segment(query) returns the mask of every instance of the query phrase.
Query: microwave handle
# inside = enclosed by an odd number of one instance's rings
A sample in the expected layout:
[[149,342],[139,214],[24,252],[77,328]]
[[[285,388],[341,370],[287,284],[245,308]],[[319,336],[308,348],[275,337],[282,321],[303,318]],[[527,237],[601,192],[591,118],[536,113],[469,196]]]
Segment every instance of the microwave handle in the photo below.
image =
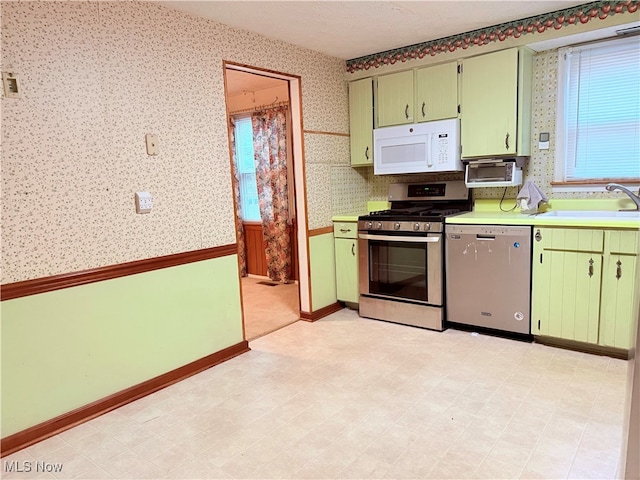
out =
[[433,167],[433,155],[432,142],[432,138],[433,134],[429,133],[427,137],[428,137],[427,148],[427,167],[429,168]]

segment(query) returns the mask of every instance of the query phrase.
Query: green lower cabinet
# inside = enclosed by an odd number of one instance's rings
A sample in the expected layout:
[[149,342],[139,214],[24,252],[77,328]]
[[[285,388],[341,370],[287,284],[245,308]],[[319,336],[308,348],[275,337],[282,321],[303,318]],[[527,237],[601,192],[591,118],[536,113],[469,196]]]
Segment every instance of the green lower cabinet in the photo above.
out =
[[631,348],[631,342],[632,326],[634,317],[633,306],[634,295],[637,295],[637,278],[638,272],[636,271],[638,232],[632,231],[606,231],[605,236],[605,243],[607,250],[605,254],[602,281],[599,342],[601,345],[627,349]]
[[534,263],[533,276],[534,274],[532,305],[532,333],[566,339],[598,344],[599,296],[602,259],[601,254],[578,252],[549,250],[542,253],[542,264],[539,255],[535,258],[539,261]]
[[358,255],[357,222],[335,222],[334,227],[336,274],[336,293],[337,299],[344,302],[359,303],[358,266]]
[[357,240],[338,238],[335,242],[336,274],[337,299],[346,302],[358,303],[359,299],[358,282],[358,249]]
[[532,275],[532,334],[626,349],[630,348],[630,331],[633,315],[635,288],[637,246],[637,232],[587,229],[534,228],[534,241]]

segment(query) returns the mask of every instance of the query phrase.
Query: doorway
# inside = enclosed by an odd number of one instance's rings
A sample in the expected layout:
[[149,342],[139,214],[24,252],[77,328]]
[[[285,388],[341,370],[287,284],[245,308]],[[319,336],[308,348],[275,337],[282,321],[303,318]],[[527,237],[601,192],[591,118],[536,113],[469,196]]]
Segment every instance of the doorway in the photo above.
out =
[[231,172],[234,184],[234,201],[243,313],[244,339],[251,341],[292,323],[300,319],[297,217],[294,167],[292,118],[290,99],[290,81],[272,76],[269,72],[251,71],[231,65],[225,65],[225,93],[229,125]]

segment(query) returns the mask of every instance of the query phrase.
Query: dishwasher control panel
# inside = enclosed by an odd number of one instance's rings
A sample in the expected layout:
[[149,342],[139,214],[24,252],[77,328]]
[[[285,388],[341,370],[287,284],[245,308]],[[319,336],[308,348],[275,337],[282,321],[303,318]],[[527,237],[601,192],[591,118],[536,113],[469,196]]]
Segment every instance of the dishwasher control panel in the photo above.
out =
[[531,226],[487,226],[465,225],[454,225],[448,224],[446,227],[447,236],[458,235],[459,236],[463,234],[467,235],[472,234],[483,236],[514,236],[531,235]]

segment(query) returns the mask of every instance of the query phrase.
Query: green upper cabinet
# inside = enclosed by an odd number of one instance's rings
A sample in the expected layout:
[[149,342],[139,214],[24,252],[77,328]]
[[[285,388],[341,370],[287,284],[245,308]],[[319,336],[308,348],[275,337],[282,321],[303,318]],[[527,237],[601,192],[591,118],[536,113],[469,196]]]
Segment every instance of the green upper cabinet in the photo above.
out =
[[461,129],[462,157],[467,158],[502,155],[528,156],[530,152],[530,130],[532,75],[532,51],[524,47],[503,50],[462,60],[461,89]]
[[378,123],[377,127],[406,124],[414,122],[414,70],[410,70],[382,76],[377,78],[377,92],[376,103]]
[[638,231],[605,231],[605,251],[603,268],[600,319],[600,345],[628,349],[632,347],[631,337],[632,333],[634,297],[637,293],[637,279],[636,264],[638,252]]
[[351,166],[364,166],[373,164],[373,78],[367,78],[355,81],[349,83],[349,104],[350,126],[350,140]]
[[457,61],[419,69],[416,72],[416,120],[419,122],[445,119],[450,118],[456,118],[458,114],[458,80]]

